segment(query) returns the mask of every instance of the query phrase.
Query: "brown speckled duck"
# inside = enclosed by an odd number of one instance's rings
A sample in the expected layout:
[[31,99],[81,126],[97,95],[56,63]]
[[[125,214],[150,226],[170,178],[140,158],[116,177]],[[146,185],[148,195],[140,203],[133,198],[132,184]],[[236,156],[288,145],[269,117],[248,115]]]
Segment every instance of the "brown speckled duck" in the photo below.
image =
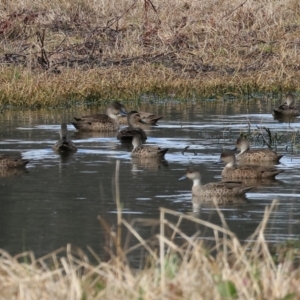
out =
[[119,125],[118,114],[126,115],[126,110],[124,106],[119,101],[114,101],[107,107],[106,114],[97,114],[86,116],[79,118],[73,117],[77,121],[72,123],[77,130],[84,131],[97,131],[101,132],[115,131],[119,129]]
[[141,138],[139,134],[135,134],[132,141],[133,147],[133,149],[131,153],[131,157],[135,158],[139,157],[140,158],[154,158],[163,159],[165,154],[169,149],[163,149],[158,147],[152,146],[146,146],[142,145],[142,143]]
[[131,111],[127,114],[127,118],[129,126],[120,130],[117,136],[118,139],[123,143],[132,143],[133,136],[137,134],[139,134],[143,143],[147,140],[147,136],[144,130],[137,127],[141,124],[144,124],[138,112],[136,111]]
[[294,95],[290,93],[289,92],[286,96],[285,102],[273,110],[273,114],[276,116],[299,116],[300,114],[300,113],[296,106],[295,107],[295,102]]
[[[141,119],[145,125],[150,125],[155,126],[158,121],[163,118],[163,116],[159,116],[152,113],[144,112],[139,112]],[[127,118],[125,117],[119,117],[120,124],[125,125],[129,124],[128,123]]]
[[60,139],[55,144],[52,148],[55,152],[62,153],[73,153],[77,151],[77,147],[75,145],[68,137],[68,132],[67,125],[66,123],[62,123],[61,126],[60,135]]
[[139,112],[139,113],[141,117],[144,122],[150,125],[156,125],[156,124],[159,120],[163,118],[163,116],[159,116],[152,113],[144,112]]
[[18,168],[22,168],[26,166],[28,164],[29,160],[26,160],[16,156],[6,155],[0,155],[0,168],[3,169]]
[[221,155],[219,160],[217,163],[221,162],[225,162],[226,164],[222,172],[222,177],[228,180],[229,179],[233,179],[233,180],[237,179],[256,178],[269,178],[269,177],[273,178],[278,174],[282,172],[283,172],[283,170],[279,170],[273,167],[253,166],[237,166],[236,163],[236,159],[234,153],[231,151],[224,151]]
[[216,182],[210,183],[203,185],[201,183],[201,176],[200,172],[195,170],[192,168],[188,168],[185,175],[178,180],[183,180],[187,178],[193,181],[192,191],[192,195],[196,197],[217,197],[215,198],[221,197],[222,200],[225,197],[233,197],[244,196],[246,192],[250,190],[253,187],[245,187],[242,183],[237,181],[226,182]]
[[236,157],[237,161],[241,163],[253,163],[258,164],[262,162],[271,162],[278,163],[280,159],[281,159],[283,155],[278,154],[274,151],[271,150],[267,148],[263,149],[250,149],[250,145],[248,140],[245,136],[241,136],[237,139],[236,144],[236,149],[240,150],[240,152]]

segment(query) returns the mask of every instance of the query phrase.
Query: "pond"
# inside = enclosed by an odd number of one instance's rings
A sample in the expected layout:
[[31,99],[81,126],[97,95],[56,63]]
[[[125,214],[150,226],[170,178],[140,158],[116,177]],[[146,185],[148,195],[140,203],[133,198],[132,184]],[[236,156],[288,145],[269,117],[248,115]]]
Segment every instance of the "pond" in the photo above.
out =
[[[168,100],[153,100],[149,103],[127,103],[127,110],[135,109],[164,115],[158,126],[150,128],[147,132],[148,137],[147,144],[157,145],[170,150],[166,155],[167,162],[162,164],[137,164],[130,159],[131,147],[120,145],[115,133],[78,134],[71,124],[73,116],[85,115],[99,111],[104,111],[104,107],[25,111],[5,110],[0,117],[1,129],[1,153],[22,153],[23,157],[30,160],[25,172],[9,174],[2,171],[0,181],[0,247],[14,254],[30,249],[39,257],[67,244],[71,243],[85,250],[88,245],[99,255],[103,256],[105,252],[103,246],[107,243],[105,231],[97,219],[99,215],[110,225],[116,224],[116,209],[114,184],[116,161],[120,161],[119,179],[123,216],[129,223],[135,219],[159,219],[159,206],[185,213],[193,213],[194,208],[191,199],[192,181],[178,181],[190,164],[201,170],[203,184],[221,180],[221,171],[224,165],[214,164],[219,158],[222,148],[232,148],[240,132],[257,131],[257,126],[270,128],[271,132],[285,133],[286,141],[282,138],[276,151],[285,154],[277,168],[285,170],[274,181],[254,188],[247,193],[248,201],[220,206],[229,227],[241,239],[246,239],[255,229],[262,219],[266,205],[270,205],[274,199],[279,199],[279,206],[271,216],[270,225],[266,232],[267,240],[277,242],[300,238],[300,194],[299,179],[300,159],[296,149],[292,149],[289,143],[293,138],[297,143],[300,124],[299,118],[290,123],[275,121],[271,114],[272,108],[279,104],[279,100],[262,97],[257,98],[223,101],[219,100],[193,101],[184,103]],[[67,121],[71,138],[78,148],[78,152],[66,160],[53,152],[51,147],[58,140],[60,125],[62,121]],[[222,224],[214,206],[204,204],[198,210],[197,217],[218,224]],[[152,234],[150,227],[142,227],[139,232],[145,239]],[[191,234],[195,233],[195,228],[188,223],[185,229]],[[259,140],[256,144],[252,142],[252,147],[263,146]],[[209,239],[209,233],[202,232]],[[190,147],[183,153],[186,146]]]

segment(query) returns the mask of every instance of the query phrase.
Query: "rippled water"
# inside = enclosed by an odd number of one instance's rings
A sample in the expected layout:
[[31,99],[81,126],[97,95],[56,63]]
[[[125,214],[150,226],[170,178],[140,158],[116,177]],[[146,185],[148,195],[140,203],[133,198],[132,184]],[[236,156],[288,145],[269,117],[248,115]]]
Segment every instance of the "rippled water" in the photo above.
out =
[[[0,116],[1,132],[0,148],[2,153],[22,152],[24,158],[30,159],[26,172],[19,174],[0,173],[0,246],[12,254],[31,249],[40,256],[67,244],[72,243],[84,249],[90,245],[100,256],[104,252],[103,247],[106,243],[105,234],[96,217],[100,214],[110,226],[116,223],[116,212],[114,180],[116,161],[120,159],[120,187],[123,216],[129,222],[136,218],[159,218],[159,207],[166,207],[180,212],[191,213],[193,209],[191,198],[191,181],[177,181],[185,172],[186,166],[195,165],[202,172],[202,184],[219,180],[223,165],[212,164],[219,158],[222,147],[231,148],[240,131],[257,130],[257,126],[264,126],[270,128],[272,133],[285,131],[285,137],[279,145],[277,151],[285,154],[277,168],[286,170],[273,182],[264,184],[251,190],[247,195],[249,201],[221,206],[222,211],[229,226],[241,239],[246,239],[255,229],[261,220],[266,205],[270,205],[273,199],[279,199],[280,204],[271,217],[271,223],[266,235],[269,240],[276,241],[299,238],[300,198],[299,183],[300,158],[296,151],[292,151],[289,142],[293,136],[298,142],[298,131],[300,127],[300,122],[297,118],[293,123],[282,123],[274,120],[270,112],[278,102],[265,99],[253,100],[247,101],[209,101],[186,104],[162,101],[137,106],[128,104],[128,110],[132,108],[149,111],[164,115],[158,126],[147,131],[148,138],[147,143],[166,147],[170,149],[166,156],[167,164],[151,164],[147,162],[136,164],[130,157],[130,147],[122,146],[116,138],[116,134],[78,134],[72,125],[68,126],[71,137],[79,149],[77,153],[68,159],[62,158],[51,150],[51,146],[57,141],[61,121],[66,121],[70,124],[72,117],[95,112],[95,108],[91,109],[16,111],[7,110]],[[210,205],[202,205],[198,217],[221,225],[216,209]],[[138,232],[144,237],[149,237],[151,233],[150,227],[141,227]],[[186,230],[192,234],[196,229],[188,224]],[[183,155],[182,152],[186,146],[190,146]]]

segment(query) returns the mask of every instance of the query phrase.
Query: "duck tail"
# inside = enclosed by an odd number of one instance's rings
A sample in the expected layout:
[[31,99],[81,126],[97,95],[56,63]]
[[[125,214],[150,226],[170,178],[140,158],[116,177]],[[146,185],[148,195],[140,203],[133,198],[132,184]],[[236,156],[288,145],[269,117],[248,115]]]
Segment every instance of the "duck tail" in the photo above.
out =
[[169,149],[167,148],[163,149],[161,149],[159,153],[163,156],[167,153]]
[[247,187],[242,189],[242,194],[243,194],[247,192],[253,188],[254,187]]
[[22,159],[22,166],[26,166],[29,162],[31,160],[28,160]]
[[158,116],[153,118],[152,118],[150,122],[151,125],[158,125],[156,124],[161,118],[162,120],[163,116]]
[[90,122],[72,122],[71,124],[78,130],[89,130],[89,128],[91,124]]
[[285,155],[283,153],[282,155],[278,155],[276,161],[279,162],[282,157]]
[[275,171],[270,171],[265,173],[265,176],[262,177],[267,177],[271,178],[269,177],[273,178],[279,174],[285,171],[283,170],[273,170]]

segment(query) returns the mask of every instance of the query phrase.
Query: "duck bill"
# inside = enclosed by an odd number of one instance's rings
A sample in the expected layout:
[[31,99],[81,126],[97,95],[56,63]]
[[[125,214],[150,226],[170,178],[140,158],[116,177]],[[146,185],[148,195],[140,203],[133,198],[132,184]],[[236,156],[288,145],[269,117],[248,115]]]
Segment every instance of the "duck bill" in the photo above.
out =
[[187,176],[185,175],[180,178],[177,180],[182,180],[187,179]]

